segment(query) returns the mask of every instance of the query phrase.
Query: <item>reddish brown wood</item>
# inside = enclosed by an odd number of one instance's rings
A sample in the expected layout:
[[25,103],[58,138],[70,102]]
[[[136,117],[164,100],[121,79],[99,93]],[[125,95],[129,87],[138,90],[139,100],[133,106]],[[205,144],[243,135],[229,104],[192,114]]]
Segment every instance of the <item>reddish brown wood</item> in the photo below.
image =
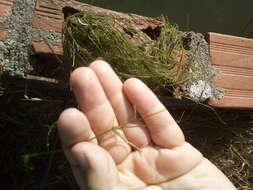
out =
[[48,45],[43,44],[35,42],[33,42],[33,52],[37,54],[48,54],[48,52],[59,55],[62,55],[63,53],[63,51],[61,47],[52,46],[52,47]]
[[237,108],[253,108],[253,39],[232,36],[228,35],[224,35],[215,33],[208,33],[208,39],[210,47],[210,52],[212,60],[213,65],[219,69],[220,73],[215,79],[216,86],[227,89],[227,93],[224,98],[219,101],[214,99],[209,100],[209,104],[216,107]]
[[[161,23],[155,19],[138,15],[121,13],[105,9],[82,3],[76,1],[62,0],[63,1],[55,0],[37,0],[34,13],[33,24],[34,32],[36,33],[41,32],[35,29],[37,29],[50,32],[51,31],[58,33],[61,33],[62,29],[62,23],[64,19],[63,10],[64,7],[68,6],[80,11],[105,13],[108,15],[111,15],[117,18],[119,22],[125,25],[125,23],[132,23],[138,30],[145,29],[149,27],[153,29],[161,25]],[[35,43],[39,42],[40,43],[46,45],[46,43],[36,37],[33,37],[32,42],[32,46],[37,46],[32,48],[38,52],[48,53],[52,53],[51,48],[46,48]],[[51,45],[54,48],[58,49],[57,52],[63,52],[59,49],[63,48],[60,42],[57,46]],[[32,52],[35,54],[37,52]]]
[[[227,108],[253,108],[253,83],[252,79],[253,73],[253,40],[231,36],[212,33],[209,33],[210,54],[211,54],[213,64],[220,70],[220,74],[215,79],[215,83],[217,87],[225,88],[228,92],[222,100],[211,99],[208,103],[213,106]],[[155,23],[152,19],[132,14],[124,14],[108,10],[73,1],[43,0],[37,0],[35,15],[33,22],[35,27],[43,29],[51,30],[59,33],[61,29],[59,25],[63,20],[62,8],[65,6],[70,6],[82,11],[105,12],[120,18],[123,20],[128,20],[135,23],[139,27],[143,28],[156,26],[160,23]],[[33,44],[35,52],[40,53],[52,53],[52,47],[48,48],[46,44],[42,45],[35,42],[37,39],[33,39]],[[53,48],[55,52],[62,53],[62,48],[60,44],[58,46]]]
[[[0,0],[0,20],[2,20],[2,17],[6,16],[11,10],[11,8],[13,0]],[[7,35],[6,26],[0,26],[0,41],[2,41],[6,40]]]
[[37,54],[55,54],[62,55],[63,53],[61,41],[61,39],[58,40],[59,41],[60,40],[60,42],[56,43],[53,41],[53,43],[48,41],[45,37],[46,36],[51,34],[49,33],[55,33],[59,35],[57,36],[61,36],[62,28],[62,24],[64,19],[64,15],[63,14],[62,9],[65,5],[65,1],[53,0],[37,0],[36,2],[33,19],[32,22],[33,30],[34,34],[39,34],[37,35],[33,35],[33,37],[31,43],[32,50],[31,53],[32,55]]
[[7,12],[8,13],[11,9],[11,7],[9,3],[7,3],[4,1],[5,2],[0,2],[0,16],[5,16]]
[[[238,37],[213,33],[208,33],[208,39],[210,46],[210,51],[212,62],[216,68],[220,70],[220,74],[215,79],[215,83],[217,87],[225,88],[228,91],[224,98],[220,100],[212,99],[208,102],[212,106],[224,108],[253,108],[253,39],[242,38]],[[63,55],[61,39],[52,44],[48,44],[48,40],[44,40],[44,36],[54,33],[61,37],[62,24],[64,17],[62,10],[64,6],[69,6],[81,11],[103,12],[119,18],[119,22],[125,23],[126,22],[130,22],[135,25],[138,29],[153,28],[158,27],[160,23],[154,19],[132,14],[125,14],[92,6],[87,4],[82,3],[71,0],[37,0],[34,12],[33,23],[33,33],[38,35],[33,35],[31,44],[32,48],[31,54],[54,54]],[[5,16],[10,10],[14,0],[0,0],[0,17]],[[0,41],[6,40],[7,32],[2,29],[0,32]]]
[[36,28],[49,30],[53,31],[58,32],[60,33],[62,30],[62,21],[55,20],[48,18],[34,18],[33,21],[33,27]]
[[4,41],[6,39],[7,35],[6,31],[0,31],[0,41]]

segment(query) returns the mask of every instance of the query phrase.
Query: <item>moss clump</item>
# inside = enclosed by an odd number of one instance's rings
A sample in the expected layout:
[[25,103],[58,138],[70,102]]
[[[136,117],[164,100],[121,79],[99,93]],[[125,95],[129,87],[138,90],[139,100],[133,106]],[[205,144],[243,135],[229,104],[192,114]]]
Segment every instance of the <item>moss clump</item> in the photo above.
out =
[[144,32],[136,29],[129,24],[124,24],[124,26],[116,19],[109,16],[93,14],[89,14],[80,12],[70,16],[65,19],[63,30],[64,37],[63,42],[64,53],[67,63],[71,65],[72,69],[81,66],[87,65],[92,61],[99,57],[109,62],[117,74],[124,80],[131,77],[136,77],[142,80],[154,90],[157,90],[169,85],[173,86],[180,83],[186,78],[183,67],[179,69],[180,58],[175,60],[175,55],[178,56],[183,48],[180,36],[180,31],[174,26],[168,23],[166,19],[162,17],[161,20],[162,26],[155,40]]

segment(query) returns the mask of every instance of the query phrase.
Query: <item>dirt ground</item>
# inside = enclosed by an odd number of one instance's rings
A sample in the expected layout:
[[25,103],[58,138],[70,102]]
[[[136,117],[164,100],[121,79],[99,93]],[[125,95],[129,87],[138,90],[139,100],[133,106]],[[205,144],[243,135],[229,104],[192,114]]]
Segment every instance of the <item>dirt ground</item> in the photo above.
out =
[[[4,93],[0,98],[0,140],[1,148],[0,161],[1,165],[0,178],[0,189],[8,190],[11,189],[38,189],[44,187],[43,189],[77,189],[68,164],[62,153],[54,154],[44,154],[37,155],[32,153],[48,152],[60,147],[55,128],[49,131],[56,120],[61,111],[73,103],[68,92],[62,89],[55,90],[55,88],[49,89],[42,92],[36,89],[36,85],[23,83],[19,84],[15,82],[16,91],[11,90],[11,87],[7,88]],[[233,182],[239,190],[253,190],[253,111],[245,110],[216,110],[216,114],[227,124],[225,125],[219,120],[214,112],[210,109],[201,106],[188,109],[182,109],[178,110],[169,108],[171,114],[175,117],[185,134],[187,140],[200,150],[204,155],[218,166]],[[25,92],[30,97],[36,97],[41,99],[35,99],[29,100],[24,98]],[[30,155],[31,159],[23,161],[24,155]],[[47,138],[49,143],[49,148],[47,148]],[[23,87],[28,86],[28,88]]]

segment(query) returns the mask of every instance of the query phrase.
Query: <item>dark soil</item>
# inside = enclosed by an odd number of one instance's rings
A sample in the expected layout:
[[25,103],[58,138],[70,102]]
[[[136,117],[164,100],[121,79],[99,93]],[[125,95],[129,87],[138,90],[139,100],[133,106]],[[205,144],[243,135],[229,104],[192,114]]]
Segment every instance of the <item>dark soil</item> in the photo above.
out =
[[[47,152],[59,147],[59,143],[55,146],[57,135],[55,128],[48,134],[51,127],[57,119],[59,114],[62,110],[70,105],[72,101],[69,94],[66,90],[41,85],[37,88],[38,85],[31,82],[14,83],[16,91],[12,91],[10,86],[0,98],[0,140],[1,148],[0,161],[1,165],[0,178],[0,189],[38,189],[43,186],[43,189],[77,189],[68,164],[62,153],[41,155],[35,156],[25,163],[22,156],[34,153]],[[189,109],[171,110],[172,115],[174,116],[183,130],[188,141],[201,151],[204,155],[218,166],[233,182],[239,190],[253,190],[253,111],[245,110],[216,110],[218,115],[228,124],[226,125],[222,124],[211,109],[200,107]],[[25,99],[25,94],[30,98],[38,98],[36,99]],[[47,148],[47,139],[49,136],[49,148]],[[50,166],[50,158],[52,162]]]

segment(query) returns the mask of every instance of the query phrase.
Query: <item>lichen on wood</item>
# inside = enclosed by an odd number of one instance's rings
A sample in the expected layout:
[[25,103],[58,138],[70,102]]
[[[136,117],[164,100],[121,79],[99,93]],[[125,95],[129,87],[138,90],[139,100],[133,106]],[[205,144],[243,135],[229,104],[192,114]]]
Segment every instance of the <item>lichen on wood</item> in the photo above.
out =
[[33,11],[35,4],[35,0],[15,0],[13,4],[11,11],[4,16],[0,21],[0,30],[3,26],[8,32],[6,41],[0,42],[0,59],[3,63],[0,66],[2,68],[2,72],[10,76],[20,77],[21,78],[25,78],[25,75],[32,69],[30,63],[28,49],[30,42],[32,34],[32,28],[31,23],[32,21]]

